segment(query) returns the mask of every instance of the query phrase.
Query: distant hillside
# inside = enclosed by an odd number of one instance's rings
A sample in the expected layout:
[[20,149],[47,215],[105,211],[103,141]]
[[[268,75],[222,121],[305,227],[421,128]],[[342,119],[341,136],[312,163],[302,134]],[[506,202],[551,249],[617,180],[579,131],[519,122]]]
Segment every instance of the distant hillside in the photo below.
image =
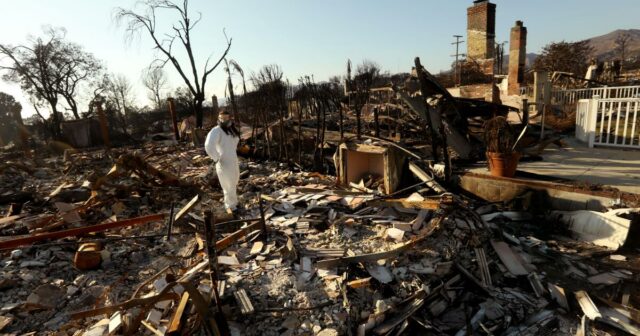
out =
[[626,54],[626,58],[640,58],[640,29],[631,29],[627,30],[616,30],[607,34],[591,38],[587,40],[594,49],[594,54],[598,60],[603,61],[610,60],[619,57],[616,47],[615,41],[618,36],[625,33],[629,35],[630,39],[628,43]]
[[[594,56],[600,61],[605,61],[614,59],[619,57],[616,47],[615,40],[620,34],[627,33],[630,37],[628,44],[626,54],[627,59],[631,59],[640,60],[640,29],[631,29],[625,30],[619,29],[604,35],[599,36],[587,39],[587,40],[594,49]],[[539,55],[535,53],[527,53],[526,62],[527,67],[531,66],[535,60]],[[505,52],[505,58],[504,63],[506,69],[509,57],[508,52]]]
[[[525,59],[525,63],[526,67],[530,67],[534,64],[533,63],[535,60],[539,55],[535,53],[527,53]],[[506,70],[508,68],[509,56],[506,50],[505,52],[504,61],[504,66]]]

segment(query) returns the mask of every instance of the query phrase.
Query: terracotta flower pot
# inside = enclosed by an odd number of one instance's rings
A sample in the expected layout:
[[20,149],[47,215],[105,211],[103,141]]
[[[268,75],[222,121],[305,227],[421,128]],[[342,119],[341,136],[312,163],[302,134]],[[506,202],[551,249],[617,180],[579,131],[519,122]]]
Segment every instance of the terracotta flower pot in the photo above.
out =
[[521,155],[518,152],[506,153],[486,152],[486,155],[490,171],[492,176],[509,177],[513,177],[515,174],[519,159]]

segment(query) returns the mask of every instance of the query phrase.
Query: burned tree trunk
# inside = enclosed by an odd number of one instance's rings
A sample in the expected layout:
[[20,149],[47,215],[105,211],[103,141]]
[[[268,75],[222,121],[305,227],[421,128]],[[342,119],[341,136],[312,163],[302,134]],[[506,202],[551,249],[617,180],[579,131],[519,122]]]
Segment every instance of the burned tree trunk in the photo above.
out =
[[313,155],[314,165],[314,169],[317,170],[319,169],[319,148],[320,144],[321,122],[321,114],[320,103],[318,95],[317,89],[314,84],[313,97],[313,105],[315,110],[316,126],[316,132],[314,144],[314,151]]
[[302,103],[304,102],[301,100],[298,106],[298,158],[298,162],[301,167],[302,165],[302,115],[304,108],[307,105]]
[[362,130],[361,125],[361,113],[362,105],[360,104],[361,96],[362,95],[358,94],[356,99],[356,103],[355,107],[356,111],[355,110],[356,118],[357,138],[361,140],[361,134]]
[[[271,144],[270,129],[267,114],[267,110],[263,109],[261,114],[262,118],[264,134],[266,144],[265,148],[266,150],[266,154],[267,158],[271,159]],[[263,155],[265,154],[263,151]]]
[[284,109],[282,106],[282,102],[280,102],[279,111],[279,120],[280,128],[279,126],[280,135],[280,139],[279,143],[280,149],[280,159],[284,158],[287,162],[288,161],[288,157],[287,144],[288,143],[284,128],[284,116],[285,114]]
[[374,115],[374,119],[375,135],[376,137],[380,137],[379,117],[379,112],[377,107],[374,107],[373,111]]
[[201,128],[203,125],[203,107],[204,95],[200,96],[198,94],[194,100],[194,112],[196,116],[196,123],[197,127]]
[[323,166],[324,158],[324,148],[326,128],[326,117],[327,107],[328,105],[326,101],[325,103],[323,103],[324,108],[322,110],[322,118],[321,131],[319,145],[320,143],[320,153],[318,161],[319,166],[322,172],[324,172],[324,164]]
[[339,108],[339,119],[340,137],[341,142],[344,138],[344,109],[342,105],[340,105]]

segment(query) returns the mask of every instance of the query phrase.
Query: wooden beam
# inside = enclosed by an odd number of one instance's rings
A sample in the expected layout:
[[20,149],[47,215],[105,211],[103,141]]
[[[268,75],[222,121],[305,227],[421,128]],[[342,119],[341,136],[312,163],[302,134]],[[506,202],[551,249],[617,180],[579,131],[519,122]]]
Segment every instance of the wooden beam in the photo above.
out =
[[195,309],[198,313],[202,319],[205,329],[209,331],[209,334],[216,336],[223,335],[228,335],[229,331],[224,329],[222,330],[219,328],[218,323],[215,318],[212,312],[209,308],[209,301],[202,296],[200,291],[190,282],[180,282],[180,284],[190,296]]
[[164,219],[165,215],[163,214],[156,214],[154,215],[144,216],[115,222],[99,224],[90,226],[77,228],[55,232],[35,234],[24,237],[17,238],[4,241],[0,241],[0,250],[18,247],[31,244],[40,241],[50,239],[58,239],[67,237],[76,236],[118,228],[139,225],[155,221],[160,221]]
[[243,228],[242,228],[226,237],[216,242],[216,251],[220,252],[236,242],[240,239],[245,236],[252,231],[261,230],[263,224],[259,221],[258,221],[248,226]]
[[420,180],[424,182],[433,190],[438,193],[445,193],[446,191],[435,179],[430,176],[416,164],[410,161],[409,166],[410,171]]
[[2,229],[11,225],[16,221],[22,217],[25,217],[21,215],[12,215],[14,216],[9,216],[2,218],[0,218],[0,229]]
[[199,195],[197,195],[191,199],[175,216],[174,218],[174,222],[179,220],[183,217],[196,205],[200,202],[200,200]]
[[431,198],[420,201],[415,200],[399,199],[377,199],[367,202],[368,206],[385,207],[391,207],[398,206],[411,209],[423,209],[434,210],[439,209],[442,202],[440,198],[434,199]]
[[245,290],[242,288],[233,293],[242,314],[243,315],[250,315],[256,312],[251,301]]
[[176,111],[175,112],[174,98],[170,97],[168,98],[167,99],[168,103],[168,107],[172,124],[175,138],[176,141],[180,141],[180,136],[178,126]]
[[177,308],[174,312],[171,319],[167,330],[166,335],[172,336],[181,334],[181,330],[184,324],[185,319],[186,315],[184,315],[185,311],[188,313],[188,307],[190,307],[189,301],[190,297],[188,292],[184,292],[182,296],[181,300]]
[[370,285],[370,281],[372,278],[373,277],[368,277],[366,278],[358,279],[351,281],[350,281],[346,284],[351,288],[355,289],[364,287],[368,287]]
[[141,320],[141,324],[145,327],[151,332],[155,335],[160,336],[164,336],[165,334],[157,329],[152,325],[144,320]]

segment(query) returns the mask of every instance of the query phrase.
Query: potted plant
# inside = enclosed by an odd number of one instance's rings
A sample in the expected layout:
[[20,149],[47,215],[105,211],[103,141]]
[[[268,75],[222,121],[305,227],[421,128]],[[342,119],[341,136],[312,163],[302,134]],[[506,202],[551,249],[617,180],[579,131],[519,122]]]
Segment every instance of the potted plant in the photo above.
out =
[[504,117],[496,117],[486,122],[484,126],[484,139],[486,147],[486,157],[491,175],[505,177],[514,177],[518,162],[520,157],[520,153],[516,152],[514,147],[515,141],[515,135],[511,126]]

